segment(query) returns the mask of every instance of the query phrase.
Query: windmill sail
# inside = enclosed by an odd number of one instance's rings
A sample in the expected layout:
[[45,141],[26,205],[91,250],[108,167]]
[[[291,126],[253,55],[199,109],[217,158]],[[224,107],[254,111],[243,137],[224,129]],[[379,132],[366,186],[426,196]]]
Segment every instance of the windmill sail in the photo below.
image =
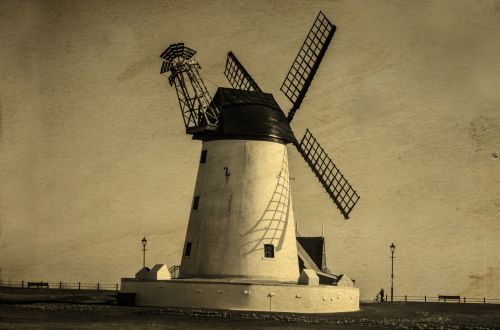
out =
[[294,143],[298,150],[319,180],[338,208],[346,220],[349,218],[349,214],[357,203],[360,197],[352,187],[341,172],[308,129],[306,132],[300,143]]
[[261,89],[235,56],[232,52],[229,52],[227,58],[225,69],[224,73],[231,85],[235,89],[240,89],[244,90],[261,92]]
[[324,14],[320,11],[290,69],[280,89],[285,95],[293,104],[287,118],[290,123],[296,112],[299,108],[304,98],[318,68],[332,38],[336,30],[336,26],[332,24]]
[[171,67],[177,63],[172,62],[177,58],[181,58],[185,61],[187,61],[193,57],[196,53],[196,51],[183,45],[185,43],[176,43],[178,44],[173,44],[168,47],[160,56],[162,58],[166,61],[162,63],[160,74],[162,74],[170,70]]

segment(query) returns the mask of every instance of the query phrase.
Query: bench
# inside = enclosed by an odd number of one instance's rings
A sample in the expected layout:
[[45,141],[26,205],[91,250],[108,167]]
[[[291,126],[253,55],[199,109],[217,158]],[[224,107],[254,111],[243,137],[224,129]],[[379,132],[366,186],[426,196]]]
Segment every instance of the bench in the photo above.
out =
[[457,300],[460,304],[460,296],[450,295],[439,295],[438,298],[438,302],[442,300],[444,300],[444,302],[447,302],[447,300]]
[[34,287],[39,288],[49,288],[49,286],[48,282],[28,282],[27,285],[28,288]]

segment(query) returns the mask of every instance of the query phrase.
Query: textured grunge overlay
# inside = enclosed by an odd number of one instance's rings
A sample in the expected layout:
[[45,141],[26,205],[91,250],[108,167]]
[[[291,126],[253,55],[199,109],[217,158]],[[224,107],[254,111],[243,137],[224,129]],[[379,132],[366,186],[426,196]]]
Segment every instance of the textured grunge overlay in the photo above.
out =
[[292,125],[298,137],[309,128],[362,198],[345,221],[293,146],[288,146],[290,178],[294,212],[302,236],[319,236],[324,225],[328,268],[335,274],[344,273],[355,279],[363,299],[372,299],[381,288],[390,289],[390,243],[395,242],[395,295],[455,295],[500,298],[500,158],[500,1],[400,1],[134,1],[0,1],[0,280],[15,280],[117,283],[121,277],[131,277],[142,264],[141,237],[148,238],[147,261],[179,265],[200,154],[200,143],[186,135],[174,90],[159,73],[161,52],[171,43],[182,42],[196,50],[201,74],[212,96],[217,86],[230,87],[223,73],[228,51],[233,51],[263,91],[274,94],[282,109],[290,109],[290,101],[278,91],[312,23],[321,9],[338,29]]

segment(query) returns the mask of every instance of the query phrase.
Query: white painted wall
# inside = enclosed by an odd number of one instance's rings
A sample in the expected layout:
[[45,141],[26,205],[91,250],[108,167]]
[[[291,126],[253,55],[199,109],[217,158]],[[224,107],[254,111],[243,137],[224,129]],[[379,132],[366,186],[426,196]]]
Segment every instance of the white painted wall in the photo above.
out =
[[[192,242],[191,256],[183,256],[180,274],[181,278],[205,277],[238,277],[296,282],[299,276],[295,235],[295,227],[289,183],[287,150],[285,145],[266,141],[234,140],[217,140],[203,143],[202,150],[208,150],[206,163],[200,164],[194,194],[200,197],[198,210],[191,211],[185,243]],[[275,248],[274,258],[264,258],[264,244],[273,244]],[[230,175],[226,177],[224,167],[228,168]]]
[[151,280],[167,280],[171,279],[171,275],[166,264],[157,264],[153,267],[152,267],[148,274],[148,279]]
[[290,312],[303,313],[327,313],[355,311],[359,310],[359,289],[352,287],[339,287],[327,285],[310,286],[310,285],[239,283],[217,282],[211,280],[201,281],[187,280],[143,281],[131,279],[122,279],[121,286],[121,292],[132,293],[136,294],[135,302],[137,306],[158,306],[220,309],[258,311]]

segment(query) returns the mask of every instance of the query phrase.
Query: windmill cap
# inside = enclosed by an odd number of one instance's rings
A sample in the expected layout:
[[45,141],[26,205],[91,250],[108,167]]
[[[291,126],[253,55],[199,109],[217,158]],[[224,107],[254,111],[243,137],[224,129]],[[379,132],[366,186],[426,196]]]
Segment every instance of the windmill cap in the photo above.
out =
[[227,88],[218,88],[213,100],[213,102],[221,112],[220,123],[219,130],[210,139],[239,139],[269,140],[281,143],[288,143],[293,142],[294,137],[288,122],[284,114],[274,99],[273,94]]

